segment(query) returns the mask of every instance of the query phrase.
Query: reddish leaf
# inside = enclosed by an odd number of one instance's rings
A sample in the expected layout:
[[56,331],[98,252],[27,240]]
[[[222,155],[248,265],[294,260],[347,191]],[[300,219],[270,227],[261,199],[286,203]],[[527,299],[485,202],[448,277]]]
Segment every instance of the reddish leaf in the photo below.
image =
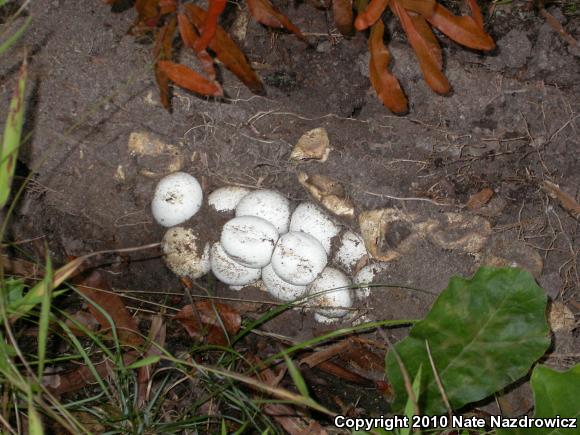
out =
[[480,191],[470,196],[470,197],[466,204],[467,208],[471,210],[475,210],[478,209],[489,202],[489,200],[494,196],[494,191],[490,188],[485,188]]
[[390,55],[383,41],[384,27],[382,21],[379,21],[373,25],[368,43],[371,56],[369,63],[369,70],[371,83],[376,92],[378,97],[388,109],[397,114],[405,113],[408,109],[407,100],[396,77],[389,72],[388,67],[390,60]]
[[213,40],[217,30],[218,19],[224,10],[226,5],[226,0],[209,0],[209,5],[208,9],[201,32],[201,37],[195,42],[195,51],[198,52],[206,49],[211,41]]
[[495,48],[495,44],[493,40],[482,28],[478,22],[481,19],[467,16],[455,16],[441,4],[437,3],[433,14],[426,18],[432,26],[436,28],[446,35],[451,39],[460,44],[470,48],[488,51]]
[[[121,343],[133,347],[142,344],[142,338],[139,334],[137,324],[127,310],[125,305],[119,295],[115,294],[104,274],[98,271],[94,271],[85,279],[80,282],[77,286],[78,291],[93,303],[88,304],[88,309],[101,326],[101,331],[109,331],[114,327]],[[113,324],[110,323],[107,317],[102,311],[105,311],[112,320]]]
[[396,2],[391,4],[394,13],[398,16],[402,26],[406,33],[410,43],[414,50],[422,72],[423,77],[432,90],[440,94],[447,94],[450,90],[450,86],[447,79],[440,69],[440,64],[433,52],[433,46],[432,41],[426,40],[416,26],[406,10]]
[[154,56],[156,60],[155,67],[155,78],[160,91],[160,97],[163,107],[169,110],[170,106],[170,99],[169,80],[166,74],[161,71],[158,66],[158,61],[163,60],[170,60],[172,56],[173,44],[173,39],[176,29],[177,24],[176,19],[173,17],[167,21],[157,34],[154,50]]
[[154,28],[157,24],[160,17],[159,4],[159,0],[136,0],[135,6],[137,13],[137,19],[133,31],[137,33],[144,28]]
[[169,61],[162,60],[157,63],[159,70],[171,81],[181,87],[201,95],[212,96],[223,96],[223,91],[220,85],[210,81],[186,66]]
[[484,23],[482,14],[480,9],[477,3],[477,0],[467,0],[468,4],[470,8],[472,17],[477,25],[482,31],[484,28]]
[[436,1],[434,0],[396,0],[399,4],[407,10],[421,14],[426,17],[432,15],[434,12]]
[[160,15],[164,15],[175,12],[177,9],[177,1],[175,0],[160,0],[159,3]]
[[431,57],[436,64],[439,70],[443,70],[443,62],[442,51],[438,42],[431,28],[423,16],[410,13],[409,15],[417,32],[419,33],[424,42],[428,52]]
[[196,51],[194,47],[199,40],[199,36],[186,15],[180,13],[177,17],[181,37],[185,45],[189,48],[195,51],[197,56],[201,63],[204,71],[211,80],[215,82],[216,76],[213,59],[212,58],[205,49]]
[[362,31],[371,26],[377,22],[388,5],[390,0],[371,0],[371,1],[364,11],[358,15],[355,21],[355,27],[358,31]]
[[352,0],[333,0],[332,3],[334,21],[338,29],[343,35],[347,36],[352,34],[353,28],[353,9]]
[[267,26],[280,29],[284,28],[293,33],[303,41],[308,42],[306,38],[298,28],[283,14],[279,10],[273,6],[269,0],[247,0],[247,2],[250,14],[260,23]]
[[194,305],[187,305],[178,313],[173,318],[178,320],[192,338],[201,339],[210,344],[226,346],[229,342],[228,337],[234,335],[239,331],[241,324],[241,317],[239,313],[228,305],[209,301],[196,302]]
[[[225,31],[225,30],[218,25],[215,37],[210,43],[209,47],[215,52],[218,59],[234,74],[253,92],[257,94],[264,94],[264,90],[263,85],[260,80],[247,61],[243,53]],[[197,29],[200,29],[205,19],[206,13],[203,9],[193,4],[185,5],[187,14],[191,21]]]
[[374,382],[343,367],[330,361],[324,361],[317,365],[316,367],[324,372],[343,380],[349,382],[361,385],[370,385],[374,384]]

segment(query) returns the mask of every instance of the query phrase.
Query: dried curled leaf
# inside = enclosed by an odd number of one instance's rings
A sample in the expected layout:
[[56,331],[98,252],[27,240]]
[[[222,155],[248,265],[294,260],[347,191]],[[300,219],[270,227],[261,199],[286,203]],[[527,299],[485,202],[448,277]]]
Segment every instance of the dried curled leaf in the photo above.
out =
[[415,17],[414,21],[407,12],[398,2],[394,2],[390,5],[393,11],[399,18],[402,26],[417,57],[423,77],[432,90],[440,94],[447,94],[450,90],[450,85],[447,79],[441,70],[441,60],[440,49],[436,40],[426,35],[425,26],[421,25],[417,26],[414,22],[421,22],[420,17]]
[[355,21],[355,27],[358,31],[362,31],[371,26],[377,22],[388,5],[390,0],[371,0],[370,4],[367,7],[363,12],[358,15]]
[[157,34],[154,50],[154,56],[157,62],[155,64],[155,78],[160,91],[160,98],[162,105],[165,109],[169,110],[170,106],[170,101],[169,80],[166,74],[159,70],[158,61],[163,60],[170,60],[172,56],[172,44],[177,25],[176,19],[172,18],[166,22]]
[[420,14],[426,17],[431,15],[434,13],[436,2],[435,0],[396,0],[402,7],[409,11],[415,12]]
[[180,322],[192,338],[201,339],[210,344],[221,345],[227,345],[229,341],[227,337],[235,335],[239,331],[241,324],[241,317],[238,311],[226,304],[218,303],[214,303],[210,301],[201,301],[191,305],[187,305],[173,317]]
[[260,23],[267,26],[280,29],[284,28],[293,33],[300,39],[306,42],[308,42],[306,38],[302,33],[287,17],[271,4],[270,0],[248,0],[247,2],[250,14]]
[[[242,51],[238,48],[236,44],[225,31],[222,27],[217,26],[216,33],[214,39],[210,42],[209,46],[216,55],[219,60],[249,88],[253,92],[260,95],[264,95],[264,88],[262,83],[251,67]],[[185,5],[187,16],[198,30],[203,26],[207,12],[201,8],[191,3]]]
[[137,18],[134,26],[132,30],[133,33],[138,33],[142,32],[146,29],[150,29],[154,28],[157,24],[159,20],[160,16],[159,4],[159,0],[138,0],[135,2],[135,6],[137,13]]
[[210,0],[208,10],[206,15],[201,33],[201,37],[194,44],[195,51],[198,52],[205,50],[213,39],[217,31],[218,19],[224,10],[226,5],[226,0]]
[[352,34],[353,28],[353,7],[352,0],[333,0],[332,3],[334,21],[338,29],[343,35],[347,36]]
[[376,92],[378,97],[389,110],[399,114],[407,112],[408,108],[407,100],[396,77],[389,72],[388,67],[390,60],[390,55],[383,41],[384,26],[381,20],[373,25],[368,43],[370,53],[369,70],[371,83]]
[[475,14],[476,18],[468,16],[455,16],[441,4],[437,3],[433,14],[425,17],[432,26],[436,28],[456,42],[469,48],[487,51],[495,49],[495,44],[492,38],[483,29],[482,25],[483,23],[480,14]]
[[187,16],[181,13],[177,15],[177,16],[180,35],[186,47],[187,47],[195,51],[204,71],[212,81],[216,81],[216,74],[213,59],[205,49],[197,51],[195,47],[200,38],[196,31],[193,27]]
[[201,95],[212,96],[223,96],[223,89],[217,83],[213,83],[190,68],[186,66],[169,61],[162,60],[157,63],[158,67],[161,72],[166,75],[169,80],[181,87]]

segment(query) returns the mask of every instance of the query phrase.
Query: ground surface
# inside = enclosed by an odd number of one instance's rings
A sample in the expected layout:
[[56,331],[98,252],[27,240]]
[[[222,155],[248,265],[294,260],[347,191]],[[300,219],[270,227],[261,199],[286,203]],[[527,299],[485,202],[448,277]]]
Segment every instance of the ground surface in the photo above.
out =
[[[390,206],[431,218],[449,211],[470,214],[462,207],[471,195],[488,186],[495,191],[494,206],[484,213],[494,229],[486,248],[501,253],[503,245],[519,241],[538,254],[544,264],[538,279],[551,298],[565,302],[574,313],[580,312],[578,277],[578,223],[541,189],[541,182],[549,179],[578,199],[580,182],[580,63],[576,52],[522,0],[496,7],[488,25],[500,48],[486,57],[444,40],[446,71],[455,92],[445,98],[432,93],[422,80],[414,56],[397,25],[390,24],[394,69],[409,97],[411,113],[403,117],[391,116],[370,89],[365,35],[343,40],[329,24],[326,14],[307,3],[276,2],[313,41],[310,49],[291,35],[275,34],[250,21],[239,43],[267,85],[267,97],[255,97],[228,72],[222,70],[224,87],[230,99],[223,103],[204,100],[177,89],[171,115],[160,106],[151,68],[151,45],[126,34],[134,19],[133,11],[113,15],[103,2],[42,1],[31,3],[34,24],[22,42],[31,50],[28,131],[32,136],[21,153],[21,175],[33,170],[33,178],[12,219],[10,238],[36,241],[21,246],[29,255],[41,257],[45,240],[56,259],[98,250],[142,245],[159,241],[164,231],[152,221],[149,206],[156,179],[141,174],[157,164],[130,155],[127,144],[131,131],[150,132],[179,147],[186,158],[183,169],[199,177],[206,193],[229,183],[278,189],[296,202],[309,198],[295,178],[298,171],[329,175],[345,185],[358,211]],[[390,266],[380,281],[440,292],[452,275],[470,276],[481,263],[482,255],[443,250],[426,240]],[[140,253],[129,263],[120,263],[109,269],[118,289],[141,289],[159,294],[183,290],[155,253]],[[366,318],[418,318],[427,312],[434,297],[407,290],[382,288],[359,306]],[[303,133],[317,126],[327,129],[333,149],[327,162],[295,165],[287,161],[292,147]],[[328,328],[312,322],[311,315],[292,311],[267,326],[291,336],[306,337]],[[553,365],[565,367],[578,360],[578,337],[569,329],[556,336]],[[2,59],[2,102],[7,100],[14,78],[16,59]],[[216,285],[210,290],[220,296],[270,301],[266,294],[253,289],[238,294]],[[580,36],[580,19],[556,9],[550,9],[576,39]],[[157,299],[181,307],[188,299],[174,296]],[[194,221],[208,226],[208,211],[204,208]],[[390,198],[428,198],[447,205]],[[230,22],[246,11],[233,7]],[[222,222],[210,220],[217,229]]]

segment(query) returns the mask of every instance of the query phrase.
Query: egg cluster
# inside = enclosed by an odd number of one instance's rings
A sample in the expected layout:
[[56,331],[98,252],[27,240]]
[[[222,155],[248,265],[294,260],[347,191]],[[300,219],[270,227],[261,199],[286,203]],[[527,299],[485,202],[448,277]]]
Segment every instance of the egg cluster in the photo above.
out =
[[[202,243],[200,236],[192,229],[174,226],[183,223],[199,210],[202,202],[201,188],[195,178],[185,173],[174,173],[160,181],[156,190],[152,206],[153,215],[160,224],[171,227],[164,236],[162,245],[168,267],[179,276],[185,276],[196,279],[211,271],[217,279],[236,290],[261,281],[266,290],[274,297],[283,301],[305,300],[305,304],[313,310],[317,321],[328,323],[345,318],[353,304],[349,274],[353,274],[367,254],[362,237],[349,230],[344,231],[325,211],[312,202],[301,202],[292,213],[290,200],[275,190],[251,190],[235,186],[222,187],[209,194],[208,205],[219,213],[231,213],[235,216],[224,224],[219,241]],[[368,265],[356,274],[353,282],[358,283],[372,271]],[[355,293],[362,297],[368,295],[368,288],[359,288]]]

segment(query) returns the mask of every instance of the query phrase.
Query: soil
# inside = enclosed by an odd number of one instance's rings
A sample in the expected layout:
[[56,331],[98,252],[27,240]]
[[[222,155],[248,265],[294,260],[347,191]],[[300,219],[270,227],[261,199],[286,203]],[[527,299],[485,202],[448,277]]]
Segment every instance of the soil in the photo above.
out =
[[[8,235],[23,253],[42,262],[45,242],[56,261],[98,250],[111,250],[159,242],[165,231],[151,219],[150,202],[158,177],[145,175],[143,170],[159,164],[130,154],[128,136],[135,131],[152,134],[177,147],[186,158],[183,169],[199,178],[205,193],[228,184],[278,189],[296,203],[310,198],[297,181],[298,171],[327,175],[344,184],[358,211],[390,206],[431,219],[447,212],[473,213],[462,207],[472,195],[488,187],[494,190],[493,206],[484,213],[494,228],[487,247],[519,241],[538,254],[544,264],[537,279],[552,299],[562,301],[578,316],[580,309],[578,222],[542,189],[543,180],[550,180],[577,199],[580,194],[580,97],[580,55],[523,0],[495,6],[487,25],[499,48],[487,55],[462,48],[443,37],[445,70],[454,91],[448,96],[435,95],[423,81],[413,53],[394,19],[388,25],[394,71],[411,102],[409,115],[393,116],[383,107],[369,86],[366,36],[362,33],[345,40],[333,29],[331,16],[307,3],[275,2],[309,38],[311,47],[289,34],[271,31],[250,20],[244,32],[237,31],[238,42],[265,82],[267,96],[252,95],[227,69],[220,72],[227,98],[224,102],[207,100],[176,88],[172,114],[161,108],[151,68],[151,43],[128,35],[135,12],[113,13],[104,2],[32,1],[29,10],[35,22],[18,45],[2,58],[0,98],[4,107],[13,88],[21,46],[29,47],[30,75],[25,133],[31,135],[20,153],[19,180],[30,173],[31,179],[13,214]],[[425,240],[398,260],[380,277],[379,282],[441,292],[452,275],[470,276],[481,265],[483,254],[445,250]],[[154,292],[150,299],[180,307],[190,301],[178,279],[167,270],[156,250],[113,257],[107,269],[116,288]],[[399,288],[378,287],[366,301],[357,303],[365,319],[421,318],[428,310],[435,296]],[[318,126],[327,129],[333,149],[327,162],[290,163],[288,157],[299,136]],[[310,313],[290,311],[264,326],[300,340],[330,329],[314,322]],[[214,296],[256,301],[260,304],[237,304],[252,316],[271,307],[268,294],[252,288],[235,293],[208,277],[197,283]],[[578,330],[557,332],[548,362],[555,367],[568,367],[579,360]],[[577,40],[580,36],[580,17],[554,6],[549,10]],[[224,223],[205,206],[191,223],[215,231]],[[236,23],[247,13],[244,6],[235,5],[227,19]],[[145,311],[155,309],[145,300],[129,304]],[[394,341],[402,337],[406,329],[388,331]],[[182,52],[181,61],[193,64],[195,59]]]

